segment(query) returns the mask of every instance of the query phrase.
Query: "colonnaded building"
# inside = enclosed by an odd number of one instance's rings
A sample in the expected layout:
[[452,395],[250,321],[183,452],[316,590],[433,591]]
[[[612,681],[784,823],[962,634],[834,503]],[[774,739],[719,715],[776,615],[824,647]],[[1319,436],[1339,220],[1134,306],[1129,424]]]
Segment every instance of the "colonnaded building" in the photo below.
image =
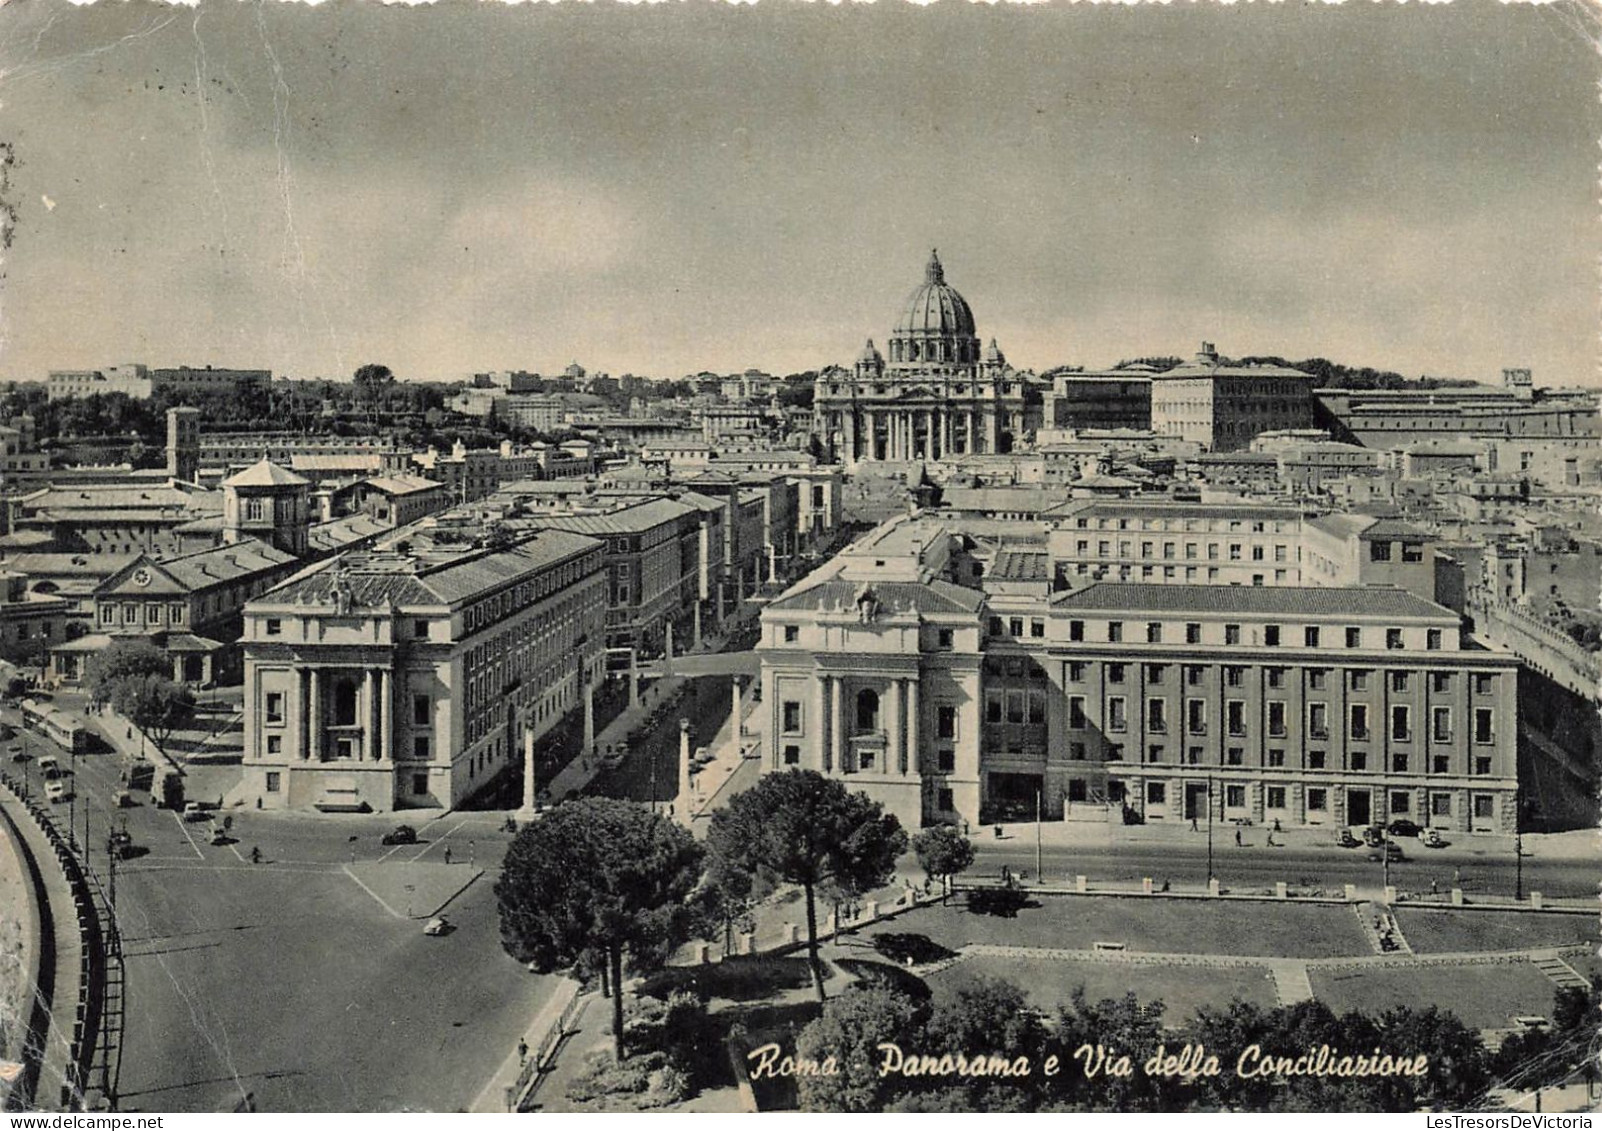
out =
[[1059,592],[1044,544],[1014,545],[964,529],[960,519],[928,514],[892,519],[773,601],[763,612],[761,637],[764,771],[811,768],[867,793],[908,825],[1032,819],[1038,802],[1047,820],[1236,821],[1334,827],[1407,820],[1456,832],[1513,833],[1517,818],[1516,656],[1477,644],[1456,612],[1397,585],[1204,585],[1101,582]]
[[931,253],[923,283],[912,291],[887,342],[887,357],[869,339],[851,371],[828,371],[815,383],[815,433],[824,439],[829,455],[853,470],[861,462],[935,461],[963,455],[1008,452],[1023,435],[1025,404],[1023,378],[1011,369],[994,340],[982,350],[971,308],[960,293],[946,282],[938,253]]

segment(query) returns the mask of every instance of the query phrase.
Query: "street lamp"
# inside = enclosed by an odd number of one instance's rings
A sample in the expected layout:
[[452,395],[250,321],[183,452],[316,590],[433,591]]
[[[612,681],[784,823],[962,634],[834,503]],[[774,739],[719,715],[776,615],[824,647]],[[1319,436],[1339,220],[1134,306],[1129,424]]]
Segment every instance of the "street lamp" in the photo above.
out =
[[1208,862],[1208,876],[1209,884],[1214,879],[1213,834],[1213,807],[1212,798],[1214,787],[1214,779],[1210,776],[1207,780],[1207,789],[1206,796],[1208,812],[1207,840]]
[[1516,901],[1522,900],[1522,830],[1516,828],[1515,836],[1516,878],[1516,886],[1515,897]]

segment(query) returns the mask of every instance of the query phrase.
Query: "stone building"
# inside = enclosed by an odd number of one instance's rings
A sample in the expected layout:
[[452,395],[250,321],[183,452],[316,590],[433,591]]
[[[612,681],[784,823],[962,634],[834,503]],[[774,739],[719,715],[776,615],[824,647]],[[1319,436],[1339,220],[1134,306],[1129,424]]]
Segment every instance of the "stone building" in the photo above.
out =
[[1191,361],[1151,376],[1151,418],[1154,431],[1200,444],[1212,451],[1244,450],[1260,433],[1292,429],[1308,429],[1313,423],[1313,376],[1298,370],[1270,364],[1235,365],[1222,360],[1211,342],[1205,342]]
[[245,607],[244,779],[237,797],[267,807],[344,811],[455,807],[519,759],[528,734],[538,739],[566,714],[589,703],[603,669],[603,631],[607,605],[604,543],[579,535],[550,529],[504,549],[349,554],[304,571]]
[[1025,403],[1023,378],[1010,368],[994,340],[982,350],[972,311],[964,297],[946,282],[939,256],[932,252],[923,283],[910,294],[882,355],[870,339],[850,372],[830,371],[816,379],[814,403],[815,431],[831,455],[851,468],[863,462],[940,461],[966,454],[1007,452],[1023,439]]

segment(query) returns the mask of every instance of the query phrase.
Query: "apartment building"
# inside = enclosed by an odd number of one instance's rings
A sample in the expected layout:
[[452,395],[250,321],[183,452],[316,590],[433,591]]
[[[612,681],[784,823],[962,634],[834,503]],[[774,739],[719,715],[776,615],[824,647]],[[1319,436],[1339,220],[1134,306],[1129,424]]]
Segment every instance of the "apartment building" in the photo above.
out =
[[350,553],[309,568],[245,606],[244,781],[236,796],[264,807],[356,811],[457,806],[518,760],[527,734],[537,739],[567,713],[588,703],[590,690],[602,676],[607,582],[604,542],[562,530],[530,534],[506,549]]
[[1205,504],[1178,502],[1111,499],[1074,501],[1047,513],[1048,547],[1059,584],[1080,585],[1099,580],[1159,583],[1232,585],[1296,585],[1302,583],[1302,510],[1287,506],[1250,504]]

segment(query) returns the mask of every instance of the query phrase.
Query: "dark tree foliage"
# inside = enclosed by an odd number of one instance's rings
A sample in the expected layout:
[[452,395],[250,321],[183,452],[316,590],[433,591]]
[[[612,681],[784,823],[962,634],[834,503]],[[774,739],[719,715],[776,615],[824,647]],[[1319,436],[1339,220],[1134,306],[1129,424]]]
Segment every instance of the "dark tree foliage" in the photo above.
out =
[[148,639],[116,640],[103,650],[91,656],[86,665],[85,681],[92,703],[112,703],[116,686],[125,679],[168,678],[172,672],[172,663],[167,653]]
[[842,783],[812,771],[794,770],[762,777],[754,787],[738,795],[712,818],[708,841],[714,873],[743,872],[802,887],[806,904],[809,960],[818,1000],[825,1000],[822,966],[818,953],[816,895],[825,884],[844,894],[864,893],[889,881],[897,857],[907,849],[907,838],[898,821],[864,793],[850,793]]
[[920,865],[931,880],[940,880],[944,894],[949,894],[951,880],[972,865],[975,858],[975,850],[971,841],[952,827],[942,825],[927,829],[913,836],[912,845]]
[[604,962],[612,986],[614,1051],[619,1062],[625,1056],[621,985],[625,955],[635,971],[658,968],[689,935],[693,915],[687,903],[701,876],[702,850],[687,831],[672,821],[626,801],[590,798],[559,805],[539,821],[524,825],[509,846],[496,887],[503,945],[514,958],[544,972]]

